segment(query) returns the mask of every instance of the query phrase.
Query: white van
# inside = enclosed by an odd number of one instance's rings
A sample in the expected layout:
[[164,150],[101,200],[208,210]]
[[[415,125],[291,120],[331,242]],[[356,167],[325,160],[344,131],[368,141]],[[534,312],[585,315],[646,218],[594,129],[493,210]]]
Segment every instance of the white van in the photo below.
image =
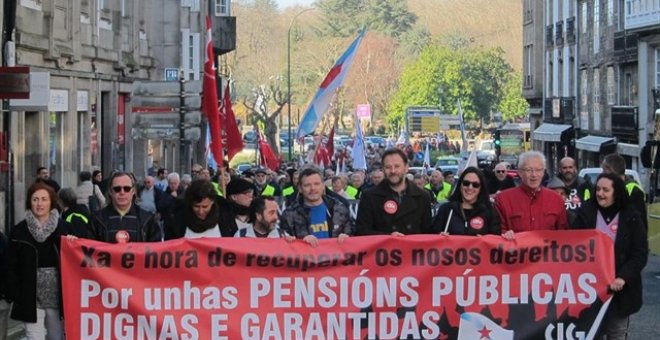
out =
[[[587,179],[594,185],[598,177],[602,172],[602,168],[584,168],[579,171],[579,177]],[[625,172],[626,176],[631,177],[638,183],[641,183],[640,177],[637,171],[629,169],[626,169]]]

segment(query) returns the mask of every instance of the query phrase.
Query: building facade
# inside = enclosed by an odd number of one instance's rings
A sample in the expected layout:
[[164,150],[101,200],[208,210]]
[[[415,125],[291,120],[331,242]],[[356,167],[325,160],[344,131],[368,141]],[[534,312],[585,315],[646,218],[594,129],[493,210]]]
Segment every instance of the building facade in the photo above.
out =
[[[553,162],[564,156],[577,158],[579,167],[590,167],[599,166],[603,156],[612,152],[618,152],[626,158],[628,167],[638,171],[647,186],[647,170],[642,167],[640,156],[641,148],[654,133],[654,113],[660,102],[660,91],[656,90],[658,85],[658,34],[660,30],[660,1],[624,0],[526,0],[534,9],[543,8],[544,49],[544,66],[542,123],[535,129],[532,137],[535,143]],[[541,29],[540,23],[524,26],[524,31]],[[523,92],[530,103],[535,97]]]
[[[37,167],[44,166],[50,169],[51,177],[63,187],[78,186],[78,173],[83,170],[101,169],[106,177],[114,170],[134,171],[138,176],[144,176],[154,159],[172,170],[178,155],[172,151],[175,147],[158,140],[133,139],[132,123],[135,119],[132,100],[135,85],[139,82],[167,80],[168,71],[189,80],[201,80],[203,73],[205,42],[205,17],[207,13],[220,13],[230,19],[229,0],[162,0],[140,1],[116,0],[16,0],[16,28],[5,40],[12,40],[15,46],[14,65],[30,67],[30,99],[10,100],[8,104],[10,113],[3,115],[2,130],[9,138],[11,168],[5,179],[12,187],[0,186],[0,194],[10,197],[0,210],[9,210],[17,218],[3,220],[6,227],[22,219],[26,190],[35,180]],[[233,23],[234,31],[224,33],[231,37],[235,47],[235,19],[216,20]]]

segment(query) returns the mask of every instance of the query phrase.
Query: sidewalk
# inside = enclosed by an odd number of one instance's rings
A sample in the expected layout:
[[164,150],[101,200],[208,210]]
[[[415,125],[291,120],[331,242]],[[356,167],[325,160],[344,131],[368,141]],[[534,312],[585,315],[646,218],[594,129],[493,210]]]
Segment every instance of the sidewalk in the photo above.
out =
[[9,321],[9,327],[7,337],[8,340],[18,340],[23,338],[24,332],[23,324],[10,318]]

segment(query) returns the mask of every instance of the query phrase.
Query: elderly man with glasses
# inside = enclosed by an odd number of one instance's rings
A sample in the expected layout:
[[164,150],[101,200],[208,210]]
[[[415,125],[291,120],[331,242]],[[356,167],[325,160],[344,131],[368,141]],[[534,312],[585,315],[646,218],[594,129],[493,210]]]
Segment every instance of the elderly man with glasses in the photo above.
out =
[[560,195],[550,189],[543,187],[542,183],[546,167],[546,159],[542,153],[535,151],[531,151],[520,154],[518,168],[522,182],[518,187],[505,190],[495,197],[495,207],[500,216],[502,235],[505,239],[512,240],[517,232],[541,230],[549,230],[568,229],[567,216],[563,200]]
[[97,240],[112,243],[141,242],[156,242],[162,240],[162,233],[152,214],[140,208],[135,202],[135,179],[131,174],[123,172],[116,172],[111,177],[109,181],[110,185],[109,195],[110,199],[110,204],[95,214],[94,219],[94,232]]

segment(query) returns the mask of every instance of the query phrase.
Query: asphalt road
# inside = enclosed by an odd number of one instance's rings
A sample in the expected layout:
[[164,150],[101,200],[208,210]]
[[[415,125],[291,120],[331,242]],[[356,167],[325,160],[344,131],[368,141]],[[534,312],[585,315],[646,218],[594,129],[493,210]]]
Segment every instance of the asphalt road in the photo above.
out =
[[630,339],[645,339],[649,340],[656,339],[660,339],[660,256],[656,256],[650,255],[648,261],[647,265],[644,270],[642,276],[643,283],[644,303],[642,309],[637,313],[632,316],[630,328],[631,330]]

